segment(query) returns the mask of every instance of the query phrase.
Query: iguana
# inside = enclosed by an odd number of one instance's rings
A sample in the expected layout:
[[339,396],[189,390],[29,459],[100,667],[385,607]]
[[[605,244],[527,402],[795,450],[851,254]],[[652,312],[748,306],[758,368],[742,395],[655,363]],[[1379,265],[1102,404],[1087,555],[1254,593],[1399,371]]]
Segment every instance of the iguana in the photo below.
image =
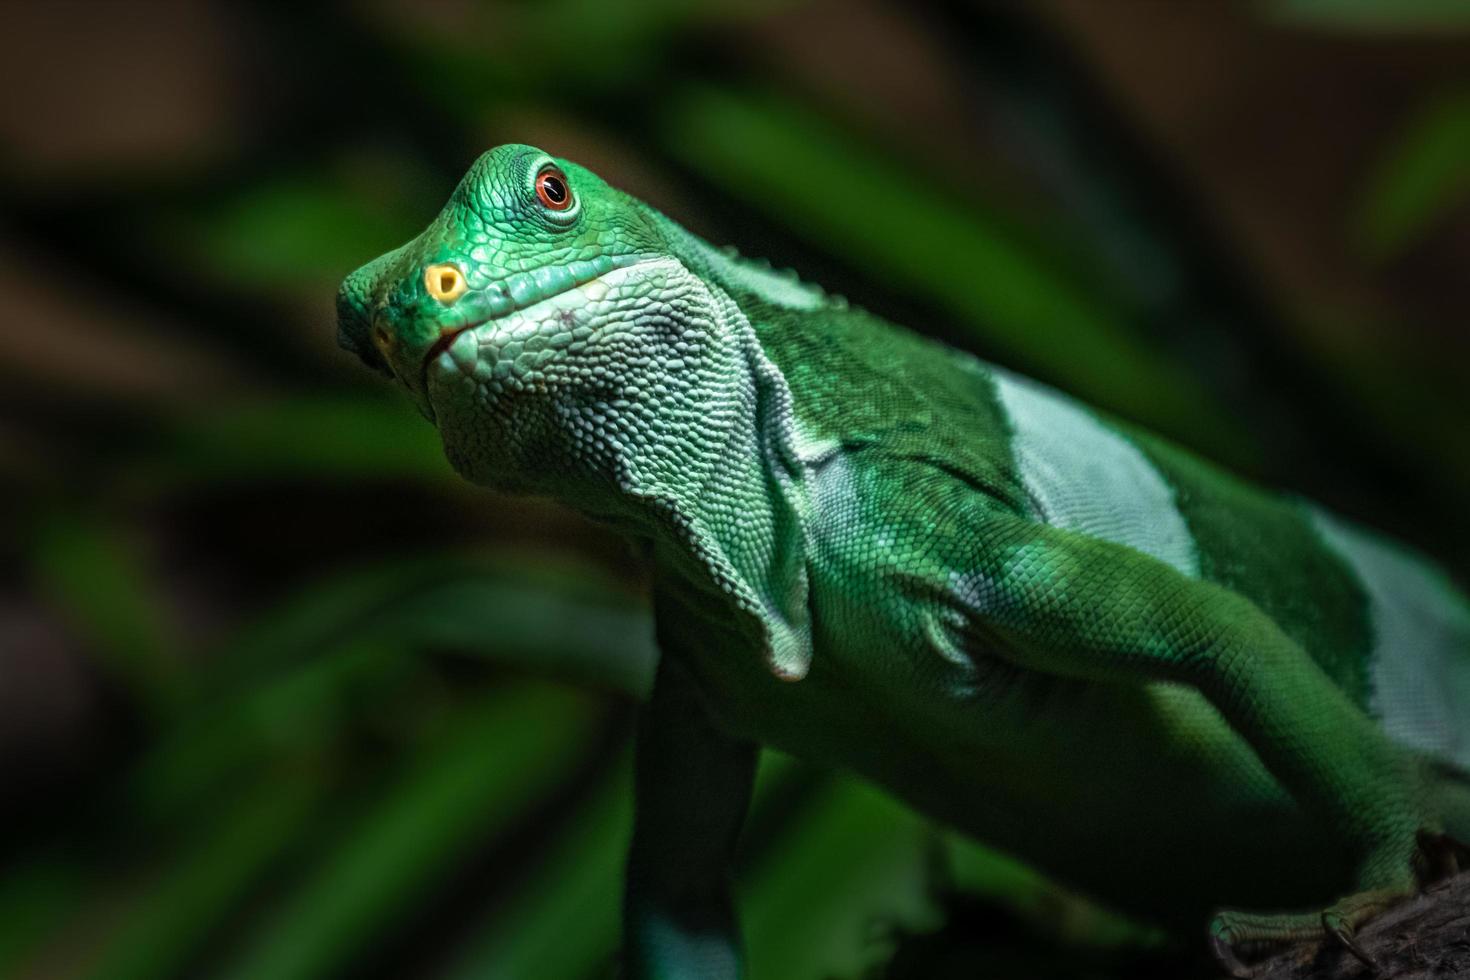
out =
[[1355,950],[1354,927],[1454,864],[1456,840],[1470,839],[1470,605],[1430,562],[1305,500],[1257,489],[1159,439],[1032,381],[897,327],[793,277],[712,246],[582,167],[526,145],[503,145],[480,156],[423,234],[347,276],[337,296],[340,344],[398,381],[440,433],[448,459],[466,479],[506,492],[551,496],[638,541],[651,559],[659,669],[639,726],[635,782],[636,816],[626,875],[624,952],[631,977],[713,980],[742,975],[742,955],[727,878],[760,744],[865,776],[938,821],[1000,848],[1110,905],[1168,924],[1201,928],[1228,968],[1241,972],[1240,945],[1332,934]]

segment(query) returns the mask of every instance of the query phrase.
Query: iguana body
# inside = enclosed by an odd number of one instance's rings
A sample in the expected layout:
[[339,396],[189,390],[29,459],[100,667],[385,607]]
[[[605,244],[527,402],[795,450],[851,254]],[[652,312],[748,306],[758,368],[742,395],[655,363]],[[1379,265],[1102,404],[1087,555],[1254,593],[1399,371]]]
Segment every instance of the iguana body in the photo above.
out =
[[[902,330],[792,279],[715,249],[578,166],[525,146],[502,146],[478,160],[435,223],[413,242],[352,274],[338,298],[343,344],[398,377],[442,433],[449,460],[469,479],[505,490],[552,495],[646,543],[655,563],[655,613],[663,661],[640,733],[637,824],[629,867],[628,954],[634,976],[715,978],[738,975],[738,939],[725,881],[759,743],[868,776],[927,813],[1122,908],[1185,926],[1226,905],[1265,911],[1333,908],[1346,935],[1358,919],[1415,888],[1420,835],[1470,836],[1470,607],[1430,564],[1305,502],[1262,492],[1044,387]],[[1227,942],[1310,931],[1317,918],[1233,916],[1215,930]]]

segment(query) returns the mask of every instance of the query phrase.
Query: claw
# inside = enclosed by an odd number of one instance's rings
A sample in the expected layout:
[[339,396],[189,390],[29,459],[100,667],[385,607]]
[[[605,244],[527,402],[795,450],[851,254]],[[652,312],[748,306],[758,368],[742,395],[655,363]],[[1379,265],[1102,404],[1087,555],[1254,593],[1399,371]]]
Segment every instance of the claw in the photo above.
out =
[[[1263,914],[1229,910],[1220,911],[1209,925],[1210,952],[1230,976],[1243,979],[1254,976],[1254,968],[1243,964],[1236,951],[1242,943],[1265,944],[1278,947],[1295,942],[1323,940],[1329,936],[1367,968],[1373,977],[1383,977],[1383,968],[1358,940],[1357,930],[1360,925],[1413,895],[1413,889],[1406,884],[1362,891],[1343,897],[1325,911]],[[1430,863],[1445,865],[1445,851],[1462,846],[1454,842],[1421,835],[1421,844]],[[1430,844],[1440,847],[1437,852]]]
[[1211,951],[1217,961],[1224,971],[1237,980],[1250,980],[1254,975],[1254,971],[1240,960],[1234,950],[1233,945],[1212,927],[1210,938],[1210,945]]
[[1354,927],[1341,915],[1331,911],[1323,912],[1322,920],[1324,929],[1368,969],[1375,978],[1384,975],[1381,966],[1357,941]]

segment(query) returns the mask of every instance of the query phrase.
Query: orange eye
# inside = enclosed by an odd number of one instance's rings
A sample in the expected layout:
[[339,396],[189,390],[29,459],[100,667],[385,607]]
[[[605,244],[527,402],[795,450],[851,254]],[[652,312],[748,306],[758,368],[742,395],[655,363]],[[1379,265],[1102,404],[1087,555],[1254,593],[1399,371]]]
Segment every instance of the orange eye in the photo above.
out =
[[572,206],[572,195],[565,176],[560,170],[554,167],[548,167],[540,172],[536,178],[535,187],[538,199],[543,206],[554,211],[565,211]]
[[464,276],[454,264],[442,263],[426,267],[424,274],[425,288],[429,294],[442,303],[450,303],[460,297],[467,289],[467,283]]

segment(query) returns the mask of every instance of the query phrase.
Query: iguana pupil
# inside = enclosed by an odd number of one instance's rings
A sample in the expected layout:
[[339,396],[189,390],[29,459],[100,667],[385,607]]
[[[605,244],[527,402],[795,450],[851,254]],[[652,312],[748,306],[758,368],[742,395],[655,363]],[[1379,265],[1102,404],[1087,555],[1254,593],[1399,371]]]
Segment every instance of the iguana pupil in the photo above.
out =
[[537,190],[543,204],[555,210],[563,210],[569,203],[569,193],[563,178],[556,171],[547,171],[540,175],[537,181]]

